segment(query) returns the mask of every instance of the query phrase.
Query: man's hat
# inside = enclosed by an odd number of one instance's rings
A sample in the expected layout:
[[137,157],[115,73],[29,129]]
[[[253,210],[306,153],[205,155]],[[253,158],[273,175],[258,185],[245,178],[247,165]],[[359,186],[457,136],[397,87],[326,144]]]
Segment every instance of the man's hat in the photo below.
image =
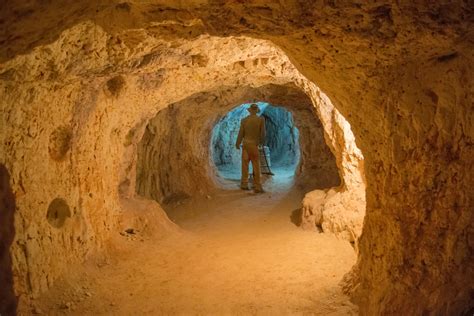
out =
[[253,112],[258,113],[260,110],[257,104],[253,103],[253,105],[252,103],[248,109],[249,112]]

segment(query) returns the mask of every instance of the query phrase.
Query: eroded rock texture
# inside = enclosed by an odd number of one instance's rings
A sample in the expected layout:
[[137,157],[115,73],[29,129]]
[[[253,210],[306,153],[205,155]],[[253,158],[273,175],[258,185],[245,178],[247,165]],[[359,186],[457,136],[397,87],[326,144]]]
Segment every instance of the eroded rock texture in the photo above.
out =
[[[1,85],[1,161],[11,175],[10,182],[18,208],[15,214],[15,240],[11,249],[16,293],[24,299],[43,290],[72,264],[101,247],[118,224],[122,215],[131,213],[134,207],[136,148],[148,121],[162,108],[196,93],[218,90],[225,86],[252,86],[293,83],[311,97],[325,131],[325,138],[336,159],[343,183],[341,192],[363,183],[362,163],[348,124],[341,115],[321,92],[320,87],[350,124],[364,157],[367,211],[359,244],[359,258],[348,286],[364,314],[458,314],[472,307],[473,254],[474,158],[473,64],[473,10],[470,1],[405,2],[325,1],[160,1],[153,2],[129,1],[125,3],[80,1],[64,6],[61,1],[41,2],[19,1],[7,4],[0,14],[5,31],[0,35]],[[72,214],[61,229],[50,226],[46,217],[48,206],[56,198],[65,199]],[[160,221],[162,230],[170,225],[164,217]],[[55,132],[64,127],[71,131],[70,135]]]
[[[269,106],[265,110],[261,115],[265,118],[266,136],[265,144],[269,147],[271,162],[275,166],[291,166],[297,164],[300,157],[299,131],[294,122],[292,113],[287,111],[281,107]],[[321,125],[317,124],[321,131],[320,134],[321,146],[328,146],[325,144]],[[308,126],[315,126],[316,124],[312,124]],[[337,170],[334,165],[335,174]],[[316,143],[312,148],[317,147]],[[310,117],[312,115],[306,115]]]

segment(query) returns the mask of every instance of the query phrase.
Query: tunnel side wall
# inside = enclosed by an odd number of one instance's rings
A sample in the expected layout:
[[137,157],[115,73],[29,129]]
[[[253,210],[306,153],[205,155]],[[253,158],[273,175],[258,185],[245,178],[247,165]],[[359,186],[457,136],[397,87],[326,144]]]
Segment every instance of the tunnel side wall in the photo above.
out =
[[[374,256],[361,255],[357,268],[362,277],[355,296],[360,300],[363,313],[398,313],[400,306],[406,306],[408,297],[411,305],[406,309],[413,313],[425,313],[453,315],[465,312],[474,305],[472,286],[474,248],[473,237],[474,170],[471,166],[474,155],[474,114],[472,104],[474,94],[473,57],[472,51],[458,54],[454,59],[445,60],[442,56],[421,63],[417,61],[396,65],[386,73],[387,82],[381,86],[379,92],[388,91],[383,101],[383,109],[368,127],[376,128],[391,138],[385,138],[375,135],[367,137],[377,150],[366,156],[367,182],[372,184],[367,191],[367,208],[372,211],[367,213],[360,245],[362,253],[373,253]],[[373,305],[375,299],[381,300],[381,305]],[[374,298],[367,293],[376,293]]]
[[300,141],[298,128],[296,128],[292,113],[286,110],[278,107],[271,106],[266,108],[261,115],[265,118],[266,136],[266,144],[269,148],[271,161],[273,165],[288,166],[296,166],[299,164],[300,156]]
[[[85,133],[83,124],[88,113],[96,104],[95,85],[82,85],[78,83],[56,86],[54,94],[51,94],[50,82],[16,82],[2,81],[3,123],[0,133],[3,147],[2,156],[6,168],[10,174],[10,180],[16,203],[14,241],[11,248],[12,268],[15,284],[15,293],[23,299],[31,294],[36,295],[49,287],[57,276],[67,271],[67,267],[79,258],[84,258],[92,249],[96,249],[109,237],[105,234],[96,234],[94,221],[101,221],[102,232],[113,225],[111,214],[116,207],[112,199],[97,198],[107,194],[102,184],[104,180],[100,164],[100,160],[105,160],[106,153],[100,150],[90,150],[90,145],[78,140]],[[53,226],[48,220],[48,210],[52,201],[59,198],[64,201],[69,211],[65,220],[60,226]],[[100,219],[93,214],[102,209]],[[79,171],[88,170],[88,177]],[[76,112],[78,106],[82,108],[81,114]],[[92,128],[88,133],[95,134]]]
[[216,101],[197,103],[195,97],[178,103],[173,104],[162,110],[148,124],[144,135],[138,146],[137,159],[137,193],[165,204],[196,196],[202,196],[209,193],[213,188],[212,176],[213,172],[209,165],[209,142],[212,125],[215,118],[212,107]]

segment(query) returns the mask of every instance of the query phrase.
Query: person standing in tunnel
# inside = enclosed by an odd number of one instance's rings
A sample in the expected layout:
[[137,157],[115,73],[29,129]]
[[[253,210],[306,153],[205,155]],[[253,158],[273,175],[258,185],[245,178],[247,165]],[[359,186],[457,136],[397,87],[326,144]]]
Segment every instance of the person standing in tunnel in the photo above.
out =
[[249,190],[248,184],[249,178],[249,162],[252,162],[253,174],[254,174],[253,187],[255,193],[264,193],[261,182],[260,163],[258,146],[263,145],[265,138],[265,123],[264,118],[257,115],[260,110],[257,104],[253,103],[248,109],[251,114],[241,121],[239,133],[237,138],[236,147],[239,151],[242,143],[242,168],[241,189],[245,190]]

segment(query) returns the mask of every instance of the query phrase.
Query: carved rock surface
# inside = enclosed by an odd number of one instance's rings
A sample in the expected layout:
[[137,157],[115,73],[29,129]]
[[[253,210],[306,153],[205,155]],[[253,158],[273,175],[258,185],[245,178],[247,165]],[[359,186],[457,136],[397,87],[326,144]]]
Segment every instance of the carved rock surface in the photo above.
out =
[[302,202],[302,228],[313,231],[316,225],[324,232],[331,232],[341,237],[358,246],[357,242],[361,234],[365,212],[365,196],[364,187],[357,189],[340,192],[338,188],[329,189],[324,191],[320,190],[315,190],[306,194]]

